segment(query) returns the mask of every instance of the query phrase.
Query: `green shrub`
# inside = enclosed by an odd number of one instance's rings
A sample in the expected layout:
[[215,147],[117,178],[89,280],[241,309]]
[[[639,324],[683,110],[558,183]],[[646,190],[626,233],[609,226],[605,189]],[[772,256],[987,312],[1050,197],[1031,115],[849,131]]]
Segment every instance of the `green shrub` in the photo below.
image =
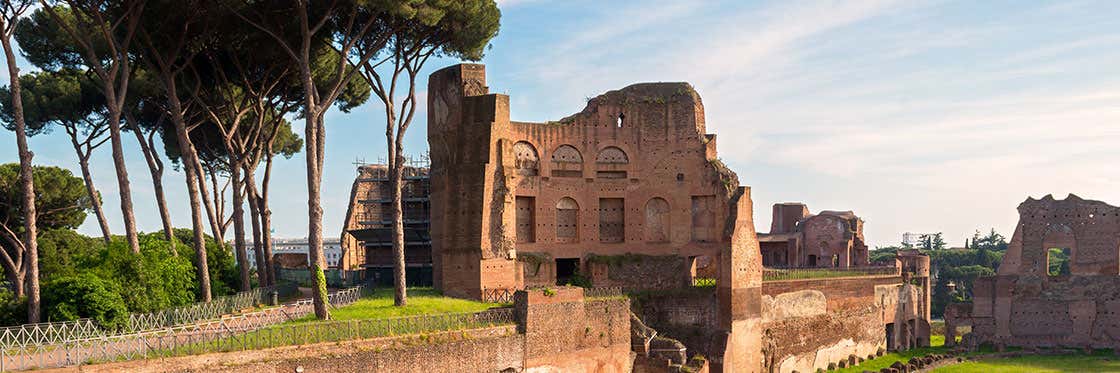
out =
[[[212,296],[219,296],[233,294],[239,287],[239,275],[231,248],[227,245],[219,245],[207,234],[204,238],[206,243],[207,257]],[[181,243],[178,249],[180,254],[189,258],[194,268],[197,268],[197,259],[193,247],[193,232],[188,229],[175,229],[174,235]]]
[[52,229],[40,232],[38,237],[39,269],[44,279],[48,279],[69,276],[78,274],[81,268],[87,268],[85,262],[105,248],[104,241],[99,238],[84,236],[71,229]]
[[82,274],[57,279],[46,283],[42,290],[43,303],[48,305],[44,310],[48,321],[67,321],[87,317],[92,319],[101,326],[108,329],[116,329],[124,325],[127,321],[128,311],[124,300],[120,295],[120,290],[111,283],[91,274]]
[[25,323],[27,319],[27,308],[26,297],[16,299],[13,292],[6,286],[0,288],[0,325],[17,325]]
[[135,255],[121,237],[115,237],[108,246],[86,260],[81,272],[92,274],[114,285],[130,311],[135,312],[149,312],[195,302],[195,270],[188,257],[172,255],[171,244],[163,239],[161,234],[153,233],[139,235],[141,255]]

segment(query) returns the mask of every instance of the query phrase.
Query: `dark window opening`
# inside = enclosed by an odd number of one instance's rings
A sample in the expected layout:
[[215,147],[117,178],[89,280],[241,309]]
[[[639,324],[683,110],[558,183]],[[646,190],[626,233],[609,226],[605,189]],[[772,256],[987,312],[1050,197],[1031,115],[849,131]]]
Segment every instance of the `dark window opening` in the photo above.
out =
[[817,256],[815,255],[808,255],[807,262],[807,266],[812,267],[818,266],[817,265]]
[[892,351],[896,350],[896,342],[894,338],[894,323],[888,323],[885,328],[886,338],[887,351]]
[[564,285],[570,283],[575,276],[579,273],[579,266],[580,258],[555,258],[556,274],[556,285]]

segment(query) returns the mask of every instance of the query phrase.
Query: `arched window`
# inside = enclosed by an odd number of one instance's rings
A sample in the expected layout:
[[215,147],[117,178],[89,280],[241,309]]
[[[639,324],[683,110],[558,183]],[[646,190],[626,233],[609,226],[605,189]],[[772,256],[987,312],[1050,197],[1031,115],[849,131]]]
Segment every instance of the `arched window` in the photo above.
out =
[[616,164],[625,164],[630,163],[626,154],[621,148],[611,146],[603,149],[599,152],[596,161],[597,163]]
[[515,160],[515,167],[518,175],[533,176],[538,175],[539,169],[539,157],[537,151],[533,145],[525,141],[520,141],[515,143],[513,148]]
[[552,169],[551,176],[556,177],[582,177],[583,160],[579,151],[574,147],[570,145],[561,145],[553,152],[551,157],[552,163]]
[[668,242],[669,238],[670,216],[669,217],[670,208],[668,202],[664,199],[656,197],[648,201],[645,208],[645,240],[648,242]]
[[556,241],[561,243],[578,242],[579,220],[579,207],[577,202],[573,198],[564,197],[557,202],[556,207]]
[[571,163],[582,163],[583,161],[580,152],[574,147],[570,145],[561,145],[552,153],[552,162]]
[[597,178],[616,179],[625,179],[627,176],[626,166],[629,162],[628,158],[625,152],[620,148],[611,146],[603,149],[599,152],[596,158],[596,163],[597,167],[596,174]]

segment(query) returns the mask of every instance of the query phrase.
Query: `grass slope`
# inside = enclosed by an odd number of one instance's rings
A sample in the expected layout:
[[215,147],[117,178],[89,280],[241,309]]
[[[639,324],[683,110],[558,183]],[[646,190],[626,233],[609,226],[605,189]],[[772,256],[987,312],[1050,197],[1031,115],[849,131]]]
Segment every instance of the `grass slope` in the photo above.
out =
[[1073,355],[1036,356],[1026,356],[965,362],[933,370],[933,372],[940,373],[1004,373],[1035,372],[1039,373],[1060,372],[1120,372],[1120,357],[1107,353],[1088,355],[1083,354]]
[[[394,293],[392,288],[376,289],[372,295],[365,296],[353,304],[331,310],[331,320],[351,320],[378,319],[407,316],[454,313],[477,312],[492,308],[502,306],[500,304],[445,297],[437,291],[431,288],[408,288],[407,306],[401,307],[394,306]],[[316,322],[313,314],[295,321],[297,323],[308,322]]]

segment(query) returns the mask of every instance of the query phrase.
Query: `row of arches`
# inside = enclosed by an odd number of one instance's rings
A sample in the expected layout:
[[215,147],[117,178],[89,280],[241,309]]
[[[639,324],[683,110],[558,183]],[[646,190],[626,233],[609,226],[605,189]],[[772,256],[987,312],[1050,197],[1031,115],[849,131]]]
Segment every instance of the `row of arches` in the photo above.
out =
[[[623,198],[600,198],[598,213],[599,241],[604,242],[625,242],[625,214]],[[670,206],[667,200],[655,196],[645,203],[644,212],[643,241],[653,243],[670,242]],[[555,240],[559,243],[570,243],[579,242],[580,212],[580,204],[574,199],[567,196],[558,200],[555,205]],[[518,197],[519,211],[517,222],[519,242],[534,242],[534,234],[532,228],[535,224],[532,197]]]
[[[554,171],[552,176],[563,177],[582,177],[583,156],[578,149],[571,145],[565,144],[559,146],[552,152],[550,157],[554,165]],[[514,144],[515,167],[520,175],[533,176],[538,175],[540,158],[536,149],[531,143],[524,141],[519,141]],[[621,148],[609,146],[600,150],[596,157],[596,163],[602,165],[624,165],[629,163],[628,155]],[[602,177],[617,178],[620,174],[624,179],[625,171],[603,170]]]

